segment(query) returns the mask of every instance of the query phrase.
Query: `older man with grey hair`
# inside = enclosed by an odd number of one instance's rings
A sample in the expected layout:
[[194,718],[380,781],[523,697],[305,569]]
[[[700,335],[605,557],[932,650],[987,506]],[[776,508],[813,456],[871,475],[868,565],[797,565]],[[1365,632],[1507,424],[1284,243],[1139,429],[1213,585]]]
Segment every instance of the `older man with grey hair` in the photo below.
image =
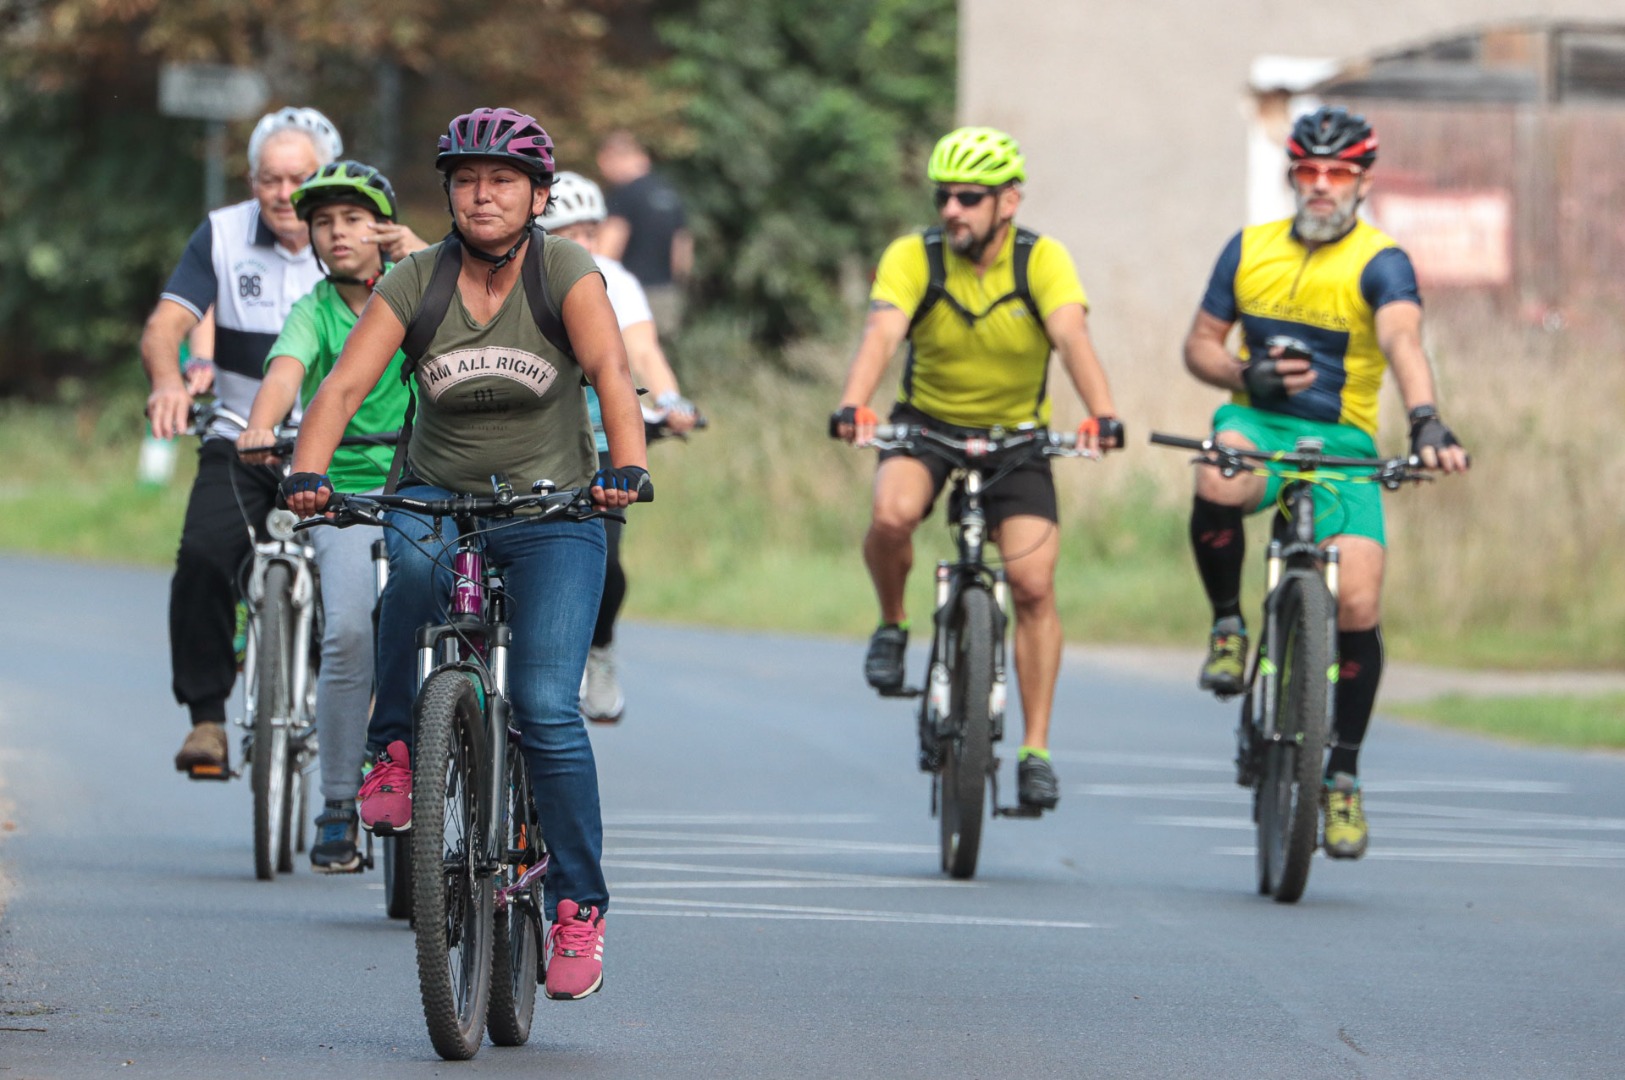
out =
[[[248,147],[250,199],[212,212],[194,233],[145,326],[139,349],[152,389],[146,406],[154,436],[166,439],[186,430],[192,396],[212,389],[223,405],[246,418],[259,385],[266,356],[293,304],[324,276],[309,242],[307,227],[293,211],[290,195],[308,177],[342,153],[343,142],[330,120],[312,108],[285,108],[262,117],[253,130]],[[175,764],[194,778],[225,778],[230,775],[224,710],[237,673],[233,643],[239,572],[252,551],[249,528],[260,529],[275,497],[276,477],[266,467],[241,465],[235,450],[236,431],[223,423],[203,435],[196,478],[186,512],[171,591],[169,616],[174,694],[188,708],[192,725]],[[216,322],[214,363],[182,372],[178,355],[183,338],[212,308]],[[388,249],[423,245],[409,231],[395,228],[372,237]]]

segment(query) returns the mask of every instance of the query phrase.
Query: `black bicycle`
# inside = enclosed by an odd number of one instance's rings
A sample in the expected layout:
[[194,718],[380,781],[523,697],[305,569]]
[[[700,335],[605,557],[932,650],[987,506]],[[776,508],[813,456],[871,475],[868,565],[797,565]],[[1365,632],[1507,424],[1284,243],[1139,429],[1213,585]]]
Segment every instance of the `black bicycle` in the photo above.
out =
[[937,563],[931,651],[926,686],[899,690],[885,696],[918,697],[919,768],[932,775],[931,813],[939,819],[941,866],[954,879],[973,877],[979,854],[987,791],[991,785],[994,815],[1037,818],[1042,810],[1024,805],[998,805],[998,760],[992,746],[1003,738],[1007,692],[1006,642],[1008,589],[1003,567],[990,567],[983,558],[988,528],[982,501],[984,491],[1033,458],[1094,456],[1077,445],[1077,435],[1033,427],[963,438],[915,425],[881,424],[865,446],[937,455],[952,466],[949,518],[956,533],[957,557]]
[[1254,791],[1253,815],[1257,831],[1257,879],[1259,892],[1285,904],[1301,898],[1318,841],[1325,755],[1333,723],[1337,672],[1338,548],[1316,544],[1315,489],[1334,481],[1381,484],[1386,490],[1429,479],[1417,458],[1356,458],[1324,455],[1320,439],[1300,438],[1294,452],[1265,452],[1153,432],[1151,443],[1199,452],[1193,463],[1218,469],[1226,478],[1245,473],[1283,478],[1267,554],[1263,628],[1247,672],[1237,736],[1237,783]]
[[542,881],[548,861],[507,692],[511,633],[501,568],[487,562],[480,536],[493,522],[524,510],[530,519],[557,515],[578,520],[618,516],[592,506],[588,488],[559,490],[540,480],[529,494],[517,494],[504,478],[493,477],[494,495],[425,499],[403,496],[334,495],[328,505],[332,525],[390,525],[381,515],[385,509],[406,509],[435,520],[454,519],[460,535],[450,549],[454,586],[448,621],[417,630],[420,683],[414,707],[413,828],[405,838],[410,857],[411,910],[424,1015],[434,1049],[448,1061],[473,1058],[487,1029],[495,1045],[521,1045],[529,1038],[537,986],[544,979]]

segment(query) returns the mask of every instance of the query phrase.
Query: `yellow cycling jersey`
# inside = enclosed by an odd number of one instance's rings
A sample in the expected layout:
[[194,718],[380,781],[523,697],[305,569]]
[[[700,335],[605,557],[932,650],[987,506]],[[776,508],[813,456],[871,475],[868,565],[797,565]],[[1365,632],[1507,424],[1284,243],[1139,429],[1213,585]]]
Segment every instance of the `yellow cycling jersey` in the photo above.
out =
[[1374,435],[1377,427],[1379,390],[1387,364],[1376,337],[1375,312],[1394,300],[1421,303],[1411,260],[1393,239],[1363,220],[1341,239],[1310,251],[1294,236],[1292,218],[1245,228],[1232,239],[1218,260],[1201,307],[1220,321],[1242,323],[1242,359],[1266,354],[1265,341],[1275,335],[1289,335],[1309,345],[1316,378],[1309,388],[1280,402],[1254,403],[1244,392],[1234,395],[1235,403],[1312,420],[1348,424]]
[[[972,428],[1013,427],[1028,423],[1048,424],[1050,412],[1046,389],[1051,344],[1042,323],[1016,293],[1013,254],[1017,230],[1013,226],[993,264],[979,276],[972,263],[944,245],[945,289],[953,303],[937,302],[910,330],[911,349],[897,399],[949,424]],[[929,268],[924,237],[915,234],[897,239],[883,252],[870,297],[913,314],[924,299],[929,285]],[[1066,304],[1088,304],[1070,255],[1058,241],[1039,235],[1033,245],[1028,265],[1028,289],[1043,320]]]

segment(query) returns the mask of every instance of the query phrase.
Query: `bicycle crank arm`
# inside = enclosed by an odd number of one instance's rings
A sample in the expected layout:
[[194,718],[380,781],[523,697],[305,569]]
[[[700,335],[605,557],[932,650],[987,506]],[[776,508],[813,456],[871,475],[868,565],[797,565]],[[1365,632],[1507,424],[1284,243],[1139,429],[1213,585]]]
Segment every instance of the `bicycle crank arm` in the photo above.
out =
[[511,885],[495,890],[495,910],[500,913],[505,911],[514,896],[525,891],[545,874],[551,858],[545,854],[540,861],[530,867]]
[[924,693],[924,687],[903,687],[895,690],[876,690],[879,696],[887,698],[918,698]]

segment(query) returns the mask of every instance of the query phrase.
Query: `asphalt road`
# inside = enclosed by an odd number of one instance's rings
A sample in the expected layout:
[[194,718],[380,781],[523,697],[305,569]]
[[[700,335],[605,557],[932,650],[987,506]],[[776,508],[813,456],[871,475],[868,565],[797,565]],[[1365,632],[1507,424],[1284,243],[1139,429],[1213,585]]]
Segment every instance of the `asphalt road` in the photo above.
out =
[[582,1003],[541,1002],[531,1043],[454,1066],[437,1060],[422,1028],[409,933],[383,916],[379,875],[253,880],[247,784],[189,784],[169,764],[184,724],[168,693],[164,574],[0,559],[0,862],[10,899],[0,920],[0,1077],[408,1077],[457,1074],[619,1078],[754,1077],[1618,1077],[1625,1068],[1625,758],[1528,750],[1378,721],[1364,761],[1374,848],[1360,864],[1316,864],[1303,902],[1288,908],[1254,896],[1247,800],[1229,776],[1231,711],[1196,694],[1188,670],[1155,677],[1070,654],[1059,689],[1056,758],[1065,794],[1058,814],[989,825],[978,879],[952,884],[939,876],[925,779],[913,772],[908,705],[879,702],[862,689],[858,643],[629,625],[622,644],[630,706],[620,727],[594,731],[606,807],[612,900],[604,992]]

